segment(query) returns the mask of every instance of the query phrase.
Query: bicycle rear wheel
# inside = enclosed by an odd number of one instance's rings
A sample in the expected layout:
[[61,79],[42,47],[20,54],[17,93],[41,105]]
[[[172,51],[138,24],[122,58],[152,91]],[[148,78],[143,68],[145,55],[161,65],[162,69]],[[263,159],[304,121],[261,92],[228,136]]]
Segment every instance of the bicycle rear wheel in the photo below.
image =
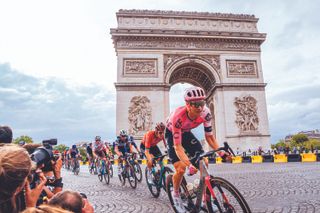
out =
[[222,213],[251,213],[251,211],[247,203],[241,194],[231,183],[226,180],[222,178],[216,177],[211,176],[210,182],[212,188],[215,195],[215,199],[212,195],[208,186],[206,186],[206,192],[207,198],[206,202],[207,208],[209,213],[221,212]]
[[[149,168],[147,167],[146,166],[145,173],[145,177],[148,188],[151,193],[153,197],[158,198],[160,194],[160,190],[161,188],[157,185],[160,183],[156,182],[156,181],[154,177],[150,172]],[[150,181],[151,179],[152,181],[152,182]]]
[[171,168],[167,167],[163,168],[165,169],[162,177],[162,189],[163,187],[164,191],[167,191],[166,184],[166,178],[168,175],[173,173],[173,170]]
[[110,180],[109,172],[107,168],[105,168],[103,172],[103,176],[106,183],[107,184],[109,184]]
[[[194,207],[194,204],[188,192],[186,185],[187,183],[185,177],[183,177],[180,187],[180,190],[179,188],[181,198],[186,211],[191,213]],[[173,179],[173,174],[169,174],[166,179],[166,187],[168,196],[172,207],[175,213],[179,213],[174,204],[172,196],[173,188],[173,182],[172,177]]]
[[112,179],[113,176],[113,167],[111,162],[109,162],[109,174]]
[[143,181],[142,180],[142,171],[140,166],[136,161],[135,163],[134,161],[133,166],[138,183],[139,182]]

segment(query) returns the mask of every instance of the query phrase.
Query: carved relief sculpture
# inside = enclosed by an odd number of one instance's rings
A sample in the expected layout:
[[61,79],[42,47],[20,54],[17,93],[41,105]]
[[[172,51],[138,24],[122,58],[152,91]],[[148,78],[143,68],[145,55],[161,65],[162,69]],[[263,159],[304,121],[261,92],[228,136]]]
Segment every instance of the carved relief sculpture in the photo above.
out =
[[240,130],[240,132],[257,131],[259,122],[259,119],[257,113],[257,100],[251,96],[249,95],[241,98],[240,97],[236,97],[234,103],[237,109],[236,112],[236,119],[235,123],[236,123]]
[[240,61],[234,60],[236,61],[227,61],[228,75],[230,77],[240,77],[242,76],[247,77],[254,76],[252,77],[257,77],[257,70],[256,61]]
[[124,59],[124,73],[125,75],[138,74],[144,74],[142,75],[148,74],[146,75],[150,74],[152,75],[156,74],[156,60],[154,59]]
[[129,115],[128,119],[130,124],[129,133],[135,135],[139,132],[142,131],[146,131],[150,129],[152,125],[152,110],[150,104],[150,100],[145,96],[134,96],[131,100],[131,104],[129,108]]
[[[192,57],[189,55],[174,54],[170,55],[164,55],[164,67],[165,73],[171,65],[180,60],[181,60]],[[207,62],[211,65],[217,70],[220,70],[220,57],[217,55],[195,55],[197,56],[192,56],[201,59]]]

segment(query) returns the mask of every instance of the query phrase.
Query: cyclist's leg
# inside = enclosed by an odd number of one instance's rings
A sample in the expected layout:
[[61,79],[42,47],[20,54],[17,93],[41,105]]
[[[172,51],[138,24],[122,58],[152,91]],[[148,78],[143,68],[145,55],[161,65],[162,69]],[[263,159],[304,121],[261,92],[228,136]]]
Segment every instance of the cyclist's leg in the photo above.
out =
[[173,137],[172,133],[167,129],[166,130],[166,138],[168,146],[168,153],[172,163],[175,169],[175,171],[173,175],[173,188],[176,195],[178,195],[181,182],[186,169],[186,165],[182,162],[180,160],[176,154],[175,147],[174,149]]
[[192,132],[186,132],[182,134],[182,145],[184,148],[189,158],[189,159],[193,166],[194,166],[197,168],[199,168],[199,163],[195,163],[200,154],[204,153],[203,147],[202,146],[199,140],[194,136]]

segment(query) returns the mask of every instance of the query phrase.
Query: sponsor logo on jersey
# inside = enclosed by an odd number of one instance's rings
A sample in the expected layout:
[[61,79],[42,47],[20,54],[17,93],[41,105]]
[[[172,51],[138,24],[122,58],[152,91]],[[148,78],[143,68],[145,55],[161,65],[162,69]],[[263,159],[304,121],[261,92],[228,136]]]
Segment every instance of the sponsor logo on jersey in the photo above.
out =
[[205,117],[206,122],[207,121],[211,121],[212,120],[212,116],[209,112]]
[[182,120],[180,118],[176,121],[175,126],[176,128],[180,129],[182,126]]

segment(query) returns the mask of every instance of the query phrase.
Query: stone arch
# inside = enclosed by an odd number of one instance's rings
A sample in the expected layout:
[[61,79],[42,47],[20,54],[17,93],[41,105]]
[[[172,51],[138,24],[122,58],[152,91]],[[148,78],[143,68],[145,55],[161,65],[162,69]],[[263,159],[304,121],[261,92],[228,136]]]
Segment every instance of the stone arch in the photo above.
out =
[[200,87],[204,88],[207,94],[212,90],[215,84],[221,84],[221,78],[216,69],[216,68],[203,59],[199,57],[191,56],[186,56],[170,65],[165,71],[165,75],[164,79],[166,84],[172,85],[180,81],[187,82]]
[[[265,85],[262,72],[261,57],[261,45],[265,40],[267,34],[258,32],[257,25],[258,20],[254,15],[236,14],[206,13],[175,11],[120,10],[117,13],[118,27],[111,29],[111,33],[118,60],[116,88],[117,92],[116,123],[116,130],[125,129],[135,129],[134,137],[139,140],[156,122],[165,121],[170,112],[169,103],[170,105],[169,95],[171,86],[180,82],[184,82],[204,88],[207,95],[207,104],[214,118],[213,122],[214,130],[218,142],[228,141],[232,148],[240,147],[244,150],[261,146],[266,149],[270,147],[270,140],[265,94]],[[243,97],[253,97],[256,101],[256,111],[259,121],[257,128],[242,128],[238,126],[240,116],[252,116],[252,110],[242,113],[239,108],[239,100],[248,105]],[[144,100],[149,100],[147,104],[141,104]],[[142,116],[147,112],[148,116]]]

